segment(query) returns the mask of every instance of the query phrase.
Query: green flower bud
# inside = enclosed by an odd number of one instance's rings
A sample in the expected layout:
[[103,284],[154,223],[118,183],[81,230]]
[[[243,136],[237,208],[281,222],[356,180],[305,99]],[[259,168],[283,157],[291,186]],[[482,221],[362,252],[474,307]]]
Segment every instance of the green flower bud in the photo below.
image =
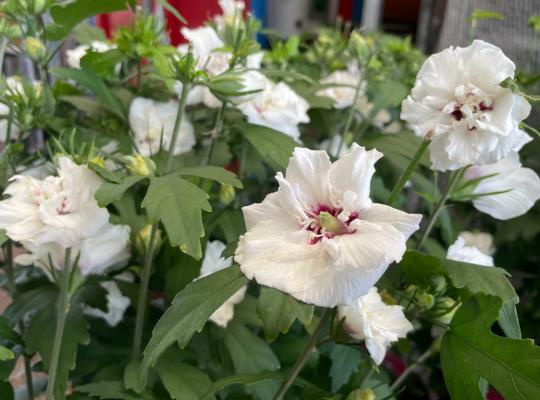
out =
[[434,276],[431,280],[431,286],[433,289],[433,293],[436,294],[441,294],[445,292],[447,287],[447,283],[445,278],[444,277],[439,275],[440,276]]
[[6,19],[0,19],[0,36],[3,36],[9,39],[19,38],[22,34],[22,32],[20,26],[16,24],[14,24],[10,22]]
[[[135,244],[137,249],[140,254],[145,255],[148,248],[152,229],[152,225],[148,224],[140,230],[137,234]],[[157,254],[159,249],[163,243],[162,233],[160,229],[158,229],[155,236],[154,243],[154,247],[155,251],[154,254]]]
[[154,176],[156,170],[156,166],[153,160],[147,157],[145,157],[139,154],[132,156],[125,156],[124,160],[128,169],[131,173],[135,175],[146,176]]
[[415,298],[417,306],[422,310],[428,310],[432,308],[435,302],[435,299],[433,295],[429,293],[423,291],[419,293],[417,293]]
[[357,389],[353,391],[347,396],[346,400],[376,400],[376,398],[375,394],[372,389],[368,388],[366,389]]
[[221,203],[226,206],[230,204],[235,198],[235,190],[233,186],[229,184],[222,184],[220,188],[219,194],[219,198]]
[[29,37],[25,39],[24,44],[28,55],[32,60],[37,61],[42,61],[45,57],[47,52],[46,48],[42,42],[37,38],[33,37]]

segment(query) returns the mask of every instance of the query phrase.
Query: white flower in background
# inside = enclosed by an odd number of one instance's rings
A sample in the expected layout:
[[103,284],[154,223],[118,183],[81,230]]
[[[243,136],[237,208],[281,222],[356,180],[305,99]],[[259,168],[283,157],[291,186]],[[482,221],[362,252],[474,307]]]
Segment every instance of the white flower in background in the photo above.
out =
[[540,197],[540,177],[531,169],[522,167],[517,153],[512,152],[508,157],[496,163],[479,166],[471,166],[465,171],[464,180],[470,180],[484,177],[474,189],[473,194],[477,196],[473,200],[474,207],[480,211],[500,220],[506,220],[523,215],[531,208]]
[[120,323],[124,316],[125,312],[131,303],[129,297],[124,296],[114,281],[104,282],[100,284],[106,291],[107,307],[107,311],[85,305],[83,309],[84,314],[105,320],[109,326],[114,327]]
[[364,340],[371,357],[377,365],[381,364],[391,343],[396,341],[400,338],[404,338],[413,328],[412,324],[407,320],[403,312],[403,308],[398,305],[388,305],[383,302],[376,287],[372,287],[367,294],[358,298],[350,305],[338,307],[338,313],[339,319],[345,318],[344,327],[351,337],[358,340]]
[[69,67],[74,68],[80,69],[80,62],[83,57],[90,51],[101,53],[106,52],[110,50],[115,48],[115,45],[110,44],[105,42],[93,40],[89,45],[86,44],[75,47],[76,48],[66,50],[66,61]]
[[37,245],[52,242],[65,248],[77,245],[83,240],[96,235],[108,221],[109,214],[106,208],[100,208],[94,197],[96,191],[102,183],[102,179],[84,165],[76,165],[70,158],[63,156],[58,159],[58,176],[50,176],[41,181],[29,176],[17,175],[12,178],[4,194],[11,196],[0,202],[0,228],[5,229],[7,234],[12,240],[28,242]]
[[[146,98],[138,97],[132,101],[129,112],[129,121],[131,129],[134,134],[134,141],[139,152],[144,156],[150,156],[159,152],[161,143],[163,149],[167,150],[172,139],[175,122],[179,104],[177,101],[161,102]],[[193,126],[184,114],[180,127],[176,144],[172,154],[176,155],[190,151],[196,143]]]
[[242,18],[242,13],[245,8],[245,4],[244,1],[238,0],[218,0],[218,3],[222,11],[222,15],[217,15],[213,18],[219,30],[224,29],[226,24],[232,24],[238,14]]
[[[207,243],[199,278],[206,276],[223,269],[230,267],[232,264],[232,257],[224,258],[221,255],[226,246],[225,244],[219,241],[213,241]],[[245,285],[235,293],[212,314],[209,319],[216,324],[222,327],[226,327],[228,323],[234,316],[234,306],[243,300],[247,288]]]
[[518,124],[529,115],[531,107],[524,98],[501,86],[505,79],[514,77],[515,66],[511,60],[507,58],[499,48],[480,40],[476,40],[467,48],[450,48],[429,57],[420,70],[410,96],[403,101],[401,118],[409,123],[417,135],[422,137],[433,136],[430,151],[433,168],[437,170],[455,170],[471,164],[483,164],[497,162],[530,139],[526,133],[519,129]]
[[[369,123],[380,130],[383,130],[386,124],[390,123],[392,120],[390,113],[385,109],[380,109],[371,119]],[[364,120],[369,118],[373,108],[373,104],[368,100],[366,96],[362,96],[357,100],[356,107],[362,116]]]
[[[216,76],[225,72],[229,69],[229,63],[232,57],[231,53],[227,51],[223,51],[225,44],[221,39],[213,28],[208,26],[204,26],[193,29],[182,28],[181,32],[188,41],[192,47],[192,52],[197,62],[197,68],[205,72],[211,77]],[[221,106],[221,101],[213,95],[208,87],[199,85],[191,88],[186,100],[186,105],[196,105],[201,103],[210,108],[216,108]],[[259,69],[262,61],[263,55],[262,51],[248,56],[246,62],[246,67],[252,69]],[[184,44],[177,47],[180,54],[186,54],[189,48],[189,44]],[[183,86],[181,82],[176,82],[174,89],[179,97],[182,91]]]
[[321,141],[319,148],[328,152],[329,155],[335,158],[340,157],[346,153],[351,148],[347,144],[345,140],[342,140],[341,134],[336,134],[329,139]]
[[417,228],[422,216],[417,214],[409,214],[385,205],[373,203],[369,197],[371,179],[375,171],[374,164],[383,155],[375,150],[367,151],[353,142],[350,150],[333,164],[325,151],[296,148],[290,160],[285,177],[280,172],[276,175],[279,185],[278,191],[267,196],[262,203],[254,204],[243,208],[247,232],[241,237],[235,256],[244,274],[250,279],[256,279],[258,283],[275,288],[307,303],[328,307],[349,303],[369,291],[392,262],[399,261],[406,249],[405,242]]
[[[321,83],[329,86],[318,91],[316,95],[328,97],[334,100],[333,108],[342,109],[347,108],[353,105],[356,88],[361,78],[358,68],[351,67],[346,70],[335,71],[321,80]],[[365,87],[365,82],[361,82],[361,95],[364,91]]]
[[[71,262],[75,262],[76,258],[79,257],[77,268],[83,276],[103,274],[108,268],[120,265],[126,262],[130,258],[129,247],[129,227],[125,225],[114,225],[107,223],[93,236],[85,239],[71,247]],[[37,245],[31,242],[22,241],[22,245],[30,252],[16,257],[16,262],[22,265],[29,265],[33,264],[41,268],[49,275],[48,271],[52,268],[61,270],[64,268],[65,256],[65,248],[53,242]]]
[[257,71],[248,70],[239,75],[239,81],[243,87],[240,92],[254,92],[239,96],[230,96],[229,101],[234,105],[239,105],[243,103],[251,100],[259,93],[264,90],[268,87],[272,85],[272,82],[268,80],[265,76]]
[[299,96],[287,85],[283,82],[275,83],[269,81],[265,88],[260,92],[255,93],[250,100],[241,104],[237,107],[247,118],[249,123],[265,126],[284,133],[296,140],[300,138],[300,132],[298,126],[299,123],[308,123],[310,120],[307,113],[309,106],[306,100]]
[[[7,139],[8,127],[8,119],[10,111],[8,106],[4,103],[0,103],[0,144],[5,143]],[[17,140],[19,136],[20,132],[18,125],[13,121],[11,128],[11,132],[10,137],[11,140]]]
[[27,83],[27,87],[31,90],[33,88],[36,96],[40,96],[42,85],[40,81],[35,81],[29,80],[20,76],[8,76],[5,81],[8,91],[7,95],[16,95],[23,99],[27,99],[27,94],[23,82]]
[[486,233],[480,233],[462,232],[454,243],[448,248],[447,259],[457,261],[461,261],[474,264],[486,266],[493,266],[494,264],[493,257],[490,255],[494,252],[492,236]]

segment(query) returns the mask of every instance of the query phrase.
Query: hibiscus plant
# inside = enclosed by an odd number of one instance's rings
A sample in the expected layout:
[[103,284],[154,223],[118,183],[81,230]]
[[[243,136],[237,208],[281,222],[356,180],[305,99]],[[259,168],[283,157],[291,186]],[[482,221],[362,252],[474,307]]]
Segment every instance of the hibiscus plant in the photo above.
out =
[[[270,48],[262,49],[257,40],[262,25],[244,9],[243,1],[220,0],[221,11],[200,27],[188,28],[182,14],[164,1],[156,2],[184,24],[181,32],[187,43],[174,47],[167,43],[163,20],[140,9],[135,0],[4,0],[0,5],[0,60],[16,54],[26,67],[0,79],[0,203],[1,287],[11,298],[0,318],[0,399],[231,399],[495,399],[540,399],[539,295],[536,268],[538,259],[540,178],[528,165],[537,164],[538,131],[525,122],[535,97],[523,93],[537,81],[515,78],[516,66],[498,47],[480,40],[426,57],[409,40],[379,33],[366,35],[341,25],[283,39],[265,31]],[[84,21],[97,14],[129,9],[134,18],[109,36]],[[12,377],[24,376],[22,385]]]

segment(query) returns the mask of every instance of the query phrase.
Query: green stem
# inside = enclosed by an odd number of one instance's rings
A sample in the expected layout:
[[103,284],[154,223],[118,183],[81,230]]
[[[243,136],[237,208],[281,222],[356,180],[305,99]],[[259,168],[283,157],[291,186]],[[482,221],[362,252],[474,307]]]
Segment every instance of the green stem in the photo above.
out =
[[4,76],[3,75],[3,64],[6,48],[7,48],[8,40],[6,37],[2,37],[0,40],[0,77]]
[[435,223],[447,200],[451,194],[455,186],[459,180],[461,174],[459,170],[457,171],[453,171],[450,176],[442,196],[439,201],[436,205],[431,215],[425,230],[417,246],[418,250],[422,249]]
[[390,390],[393,392],[401,386],[410,375],[412,373],[422,364],[436,352],[431,346],[430,348],[423,353],[414,363],[407,367],[403,373],[396,380],[390,387]]
[[307,361],[312,352],[315,347],[319,337],[326,324],[326,322],[330,317],[332,309],[326,308],[322,314],[319,323],[302,353],[296,361],[279,390],[273,400],[281,400],[300,372]]
[[412,159],[394,187],[386,203],[388,205],[392,205],[397,199],[403,188],[416,168],[422,157],[429,146],[430,142],[429,140],[422,140],[422,141]]
[[202,166],[206,166],[210,163],[215,145],[215,139],[219,136],[223,126],[225,109],[227,105],[227,101],[223,101],[222,105],[219,110],[217,115],[214,129],[213,129],[207,154],[203,159],[201,163]]
[[173,155],[181,125],[182,119],[185,112],[186,101],[188,93],[190,89],[190,85],[188,83],[184,83],[183,86],[178,109],[173,130],[173,134],[171,140],[168,153],[165,173],[170,172],[172,165]]
[[[13,300],[16,297],[18,292],[15,279],[13,265],[13,244],[11,240],[8,240],[5,245],[5,270],[9,292]],[[27,396],[28,400],[34,400],[32,370],[30,357],[25,352],[23,355],[27,390]],[[22,335],[25,330],[24,323],[19,320],[18,327],[19,331]]]
[[132,359],[136,360],[141,356],[142,338],[145,316],[146,304],[151,268],[155,246],[155,241],[159,225],[157,222],[152,227],[147,250],[145,257],[143,269],[141,277],[141,284],[140,284],[135,327],[132,354]]
[[47,394],[46,398],[49,400],[55,400],[55,389],[57,378],[58,368],[66,320],[70,307],[70,302],[71,298],[69,285],[70,283],[71,273],[71,249],[67,248],[65,254],[65,258],[63,271],[61,275],[60,290],[58,302],[56,328],[49,368],[49,379],[47,387]]
[[340,137],[339,145],[336,151],[336,158],[337,158],[345,140],[346,135],[349,130],[356,112],[356,106],[362,84],[363,82],[360,77],[358,83],[356,86],[352,104],[349,110],[348,119],[347,117],[346,123]]

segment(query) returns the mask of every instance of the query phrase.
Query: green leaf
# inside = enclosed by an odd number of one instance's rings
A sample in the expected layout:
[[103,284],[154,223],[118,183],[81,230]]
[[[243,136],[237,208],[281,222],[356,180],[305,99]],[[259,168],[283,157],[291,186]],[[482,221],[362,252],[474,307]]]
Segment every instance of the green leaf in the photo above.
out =
[[121,183],[124,178],[125,180],[125,176],[120,172],[110,171],[104,167],[98,164],[93,162],[89,162],[88,165],[89,169],[90,169],[95,172],[99,175],[104,179],[111,182],[116,183]]
[[491,326],[498,316],[502,302],[499,298],[481,294],[477,294],[461,306],[457,311],[453,319],[449,330],[444,334],[441,345],[441,363],[445,382],[452,399],[484,400],[479,387],[480,378],[485,378],[506,400],[521,399],[537,399],[540,392],[540,348],[534,345],[532,340],[527,340],[504,338],[491,333]]
[[403,271],[407,283],[420,285],[425,287],[429,285],[432,277],[439,275],[446,275],[446,271],[442,266],[439,258],[425,254],[415,250],[408,250],[405,254],[400,265]]
[[496,267],[489,267],[451,260],[441,259],[442,264],[455,287],[459,289],[465,288],[474,293],[480,292],[500,297],[505,302],[519,303],[519,298],[507,277],[508,273],[504,269]]
[[[210,396],[231,385],[237,384],[248,385],[270,379],[284,381],[286,376],[278,372],[263,372],[261,373],[250,373],[233,375],[216,381],[212,386],[201,398],[201,400],[210,398]],[[323,398],[331,396],[331,394],[319,388],[308,381],[298,376],[291,385],[309,389],[311,393],[316,394],[318,398]]]
[[[82,310],[78,304],[73,304],[66,318],[66,328],[63,335],[59,361],[55,391],[55,399],[64,399],[69,373],[69,371],[75,367],[76,355],[79,344],[89,344],[90,338],[88,333],[89,325],[85,319]],[[27,353],[39,352],[41,356],[45,369],[48,369],[50,362],[56,327],[56,304],[50,304],[48,308],[43,308],[40,312],[36,313],[27,329],[25,336],[25,341],[27,345]]]
[[339,344],[335,344],[329,354],[332,364],[330,371],[331,385],[333,393],[337,392],[342,386],[348,382],[352,374],[356,372],[360,363],[362,360],[362,355],[356,348],[349,346]]
[[57,288],[51,284],[46,284],[19,294],[16,297],[6,310],[3,315],[10,320],[13,325],[20,320],[26,315],[31,312],[40,311],[44,309],[55,308],[55,303],[58,292]]
[[[253,333],[243,325],[238,323],[232,322],[224,332],[225,343],[228,348],[236,373],[254,373],[266,371],[274,371],[279,369],[280,364],[278,359],[268,344]],[[245,389],[250,393],[255,393],[262,398],[272,398],[275,394],[278,388],[275,382],[266,382],[256,384]]]
[[23,342],[21,336],[10,327],[10,325],[9,320],[2,316],[0,316],[0,338],[10,341],[16,344],[22,344]]
[[83,87],[95,94],[103,103],[106,109],[113,113],[125,121],[126,119],[126,111],[122,103],[109,89],[103,80],[96,74],[87,70],[80,69],[62,68],[58,67],[56,68],[51,68],[51,73],[61,78],[70,79],[74,81]]
[[50,13],[55,23],[47,26],[47,40],[59,40],[63,38],[80,22],[87,18],[98,14],[102,14],[111,12],[121,10],[126,8],[126,0],[78,0],[70,2],[65,6],[58,5],[51,8]]
[[153,222],[161,220],[167,232],[171,246],[179,246],[182,251],[196,259],[200,259],[202,255],[200,240],[204,235],[204,228],[202,222],[202,211],[211,211],[211,207],[207,200],[209,195],[197,186],[173,174],[162,177],[151,177],[149,188],[142,202],[141,207],[146,208],[149,219]]
[[186,286],[184,290],[177,294],[172,303],[155,326],[150,340],[144,352],[144,356],[141,367],[141,383],[145,384],[149,368],[155,365],[161,354],[175,342],[182,348],[186,346],[195,332],[201,331],[210,315],[216,310],[229,298],[247,283],[247,279],[241,272],[238,266],[233,266],[197,280]]
[[124,386],[126,389],[135,390],[138,386],[138,376],[140,365],[140,361],[134,360],[129,363],[124,370]]
[[177,19],[184,24],[188,24],[185,18],[179,13],[177,9],[173,6],[166,0],[157,0],[157,1],[161,6],[172,14]]
[[9,349],[1,345],[0,346],[0,361],[4,361],[13,360],[15,357],[13,352]]
[[97,118],[103,111],[103,107],[101,103],[93,98],[90,98],[86,96],[70,95],[65,95],[60,97],[60,100],[64,101],[72,105],[72,106],[85,113],[90,117]]
[[229,184],[237,188],[243,188],[242,182],[238,180],[235,174],[221,167],[209,166],[203,167],[190,167],[182,168],[174,173],[183,176],[195,176],[207,179],[213,180],[222,184]]
[[144,395],[145,394],[138,395],[124,388],[122,381],[100,381],[102,382],[91,383],[86,385],[78,386],[74,391],[87,394],[93,397],[97,397],[104,400],[134,400],[151,399],[152,397]]
[[95,193],[95,197],[100,207],[105,207],[115,201],[120,199],[123,195],[129,188],[147,177],[141,176],[134,175],[125,177],[120,183],[104,182]]
[[290,327],[297,317],[304,325],[309,324],[313,316],[314,306],[312,305],[300,303],[291,296],[269,287],[262,287],[258,302],[257,311],[257,315],[262,319],[265,338],[271,342],[275,340],[279,336],[279,332],[283,333],[287,333]]
[[112,49],[105,52],[99,52],[89,51],[83,56],[80,63],[82,68],[95,73],[101,76],[106,76],[112,73],[119,63],[125,60],[126,56],[119,49]]
[[9,238],[7,235],[6,231],[4,229],[0,229],[0,246],[4,244]]
[[14,398],[15,398],[13,389],[11,385],[8,381],[2,381],[4,382],[0,382],[0,398],[4,400],[14,400]]
[[376,115],[379,110],[389,107],[396,107],[400,105],[402,101],[409,94],[409,90],[403,83],[396,81],[388,81],[384,80],[375,82],[372,86],[371,91],[374,95],[372,101],[373,107],[370,112],[371,116]]
[[278,169],[285,169],[287,166],[290,158],[295,147],[300,145],[292,139],[292,138],[285,134],[264,126],[242,123],[240,126],[240,130],[242,134],[253,146],[263,159],[270,161]]
[[198,400],[210,389],[212,382],[206,373],[192,366],[178,361],[178,350],[174,350],[166,353],[158,362],[156,368],[159,376],[170,395],[173,399],[180,400]]
[[519,321],[515,304],[511,302],[505,302],[501,307],[498,321],[501,328],[507,337],[515,339],[521,339],[521,329]]

